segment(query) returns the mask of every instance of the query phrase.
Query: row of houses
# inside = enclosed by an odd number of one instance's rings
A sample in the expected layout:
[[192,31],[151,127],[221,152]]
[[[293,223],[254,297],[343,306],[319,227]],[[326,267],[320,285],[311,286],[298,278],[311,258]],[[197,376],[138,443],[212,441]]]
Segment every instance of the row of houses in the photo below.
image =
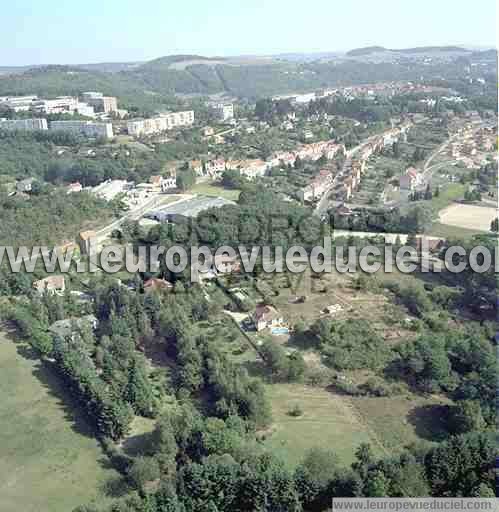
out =
[[314,179],[311,183],[302,189],[300,193],[300,199],[304,201],[313,201],[320,198],[327,190],[331,186],[333,182],[333,175],[331,171],[325,170],[320,170],[319,174]]
[[386,131],[382,135],[371,137],[369,141],[359,150],[354,158],[348,159],[345,165],[346,175],[343,179],[337,194],[338,198],[348,201],[358,186],[362,176],[365,171],[368,159],[374,154],[382,151],[385,147],[390,146],[395,142],[406,137],[407,132],[412,125],[411,121],[407,121]]
[[214,179],[219,179],[225,170],[235,170],[239,171],[240,175],[252,180],[265,175],[269,169],[282,165],[294,165],[298,158],[302,160],[317,161],[323,156],[328,160],[332,159],[338,154],[345,154],[346,150],[344,144],[337,144],[334,140],[326,141],[302,145],[297,151],[276,152],[267,160],[256,159],[234,160],[227,160],[220,158],[207,161],[203,164],[199,160],[195,160],[190,163],[191,168],[195,170],[198,175],[206,175]]

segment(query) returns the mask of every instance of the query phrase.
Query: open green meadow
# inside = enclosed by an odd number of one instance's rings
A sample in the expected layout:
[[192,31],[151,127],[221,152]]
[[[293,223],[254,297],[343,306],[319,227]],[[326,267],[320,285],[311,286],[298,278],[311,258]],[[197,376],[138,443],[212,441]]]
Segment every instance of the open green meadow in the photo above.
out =
[[[298,464],[308,450],[314,447],[334,450],[343,465],[349,465],[354,459],[354,452],[361,443],[371,443],[376,455],[383,455],[383,450],[376,438],[352,406],[348,398],[335,394],[323,389],[293,384],[275,384],[267,387],[267,392],[272,405],[273,421],[272,428],[273,432],[266,437],[265,445],[282,458],[292,467]],[[290,409],[296,405],[304,412],[300,417],[294,417],[289,414]]]
[[57,378],[47,366],[31,355],[28,345],[13,342],[0,330],[0,429],[2,436],[0,447],[0,511],[5,512],[69,512],[77,506],[91,502],[94,498],[99,498],[99,503],[107,502],[102,485],[118,476],[110,467],[108,459],[86,423]]
[[199,183],[194,186],[190,191],[190,192],[204,195],[208,196],[219,197],[229,200],[237,201],[240,191],[236,190],[227,189],[215,183]]

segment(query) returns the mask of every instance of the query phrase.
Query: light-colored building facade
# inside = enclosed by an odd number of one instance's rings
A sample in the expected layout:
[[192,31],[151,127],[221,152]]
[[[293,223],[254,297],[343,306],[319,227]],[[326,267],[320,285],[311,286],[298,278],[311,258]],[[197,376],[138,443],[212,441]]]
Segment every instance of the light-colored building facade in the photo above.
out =
[[9,131],[29,131],[48,130],[48,125],[46,119],[39,119],[35,118],[33,119],[0,119],[0,130]]
[[113,112],[117,112],[118,110],[117,100],[116,97],[106,96],[99,92],[84,92],[82,95],[83,101],[94,107],[97,112],[102,112],[106,113]]
[[78,99],[74,97],[68,96],[61,96],[54,99],[49,100],[43,99],[34,100],[32,104],[31,111],[48,114],[73,113],[77,111],[78,105]]
[[211,106],[217,119],[224,122],[234,118],[234,107],[232,103],[219,103]]
[[113,128],[111,123],[103,123],[91,121],[52,121],[50,124],[50,130],[70,132],[76,134],[80,134],[88,137],[103,138],[108,139],[113,138]]
[[413,190],[418,187],[420,187],[424,184],[424,180],[423,175],[416,169],[411,167],[406,170],[406,173],[399,178],[399,185],[401,190]]
[[139,119],[129,120],[127,123],[127,128],[129,135],[136,136],[151,135],[176,128],[190,126],[194,123],[194,111],[188,111],[164,113],[149,119]]
[[6,96],[0,97],[0,107],[5,108],[12,110],[16,112],[25,111],[29,111],[31,108],[34,101],[39,99],[36,95],[30,95],[28,96]]

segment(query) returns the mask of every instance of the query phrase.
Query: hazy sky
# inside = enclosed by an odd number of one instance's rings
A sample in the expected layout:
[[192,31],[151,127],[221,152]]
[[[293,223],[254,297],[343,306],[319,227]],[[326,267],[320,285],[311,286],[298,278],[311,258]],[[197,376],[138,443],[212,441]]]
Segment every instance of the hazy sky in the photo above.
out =
[[1,6],[0,65],[15,65],[57,63],[79,63],[144,60],[175,53],[192,53],[212,56],[346,50],[361,46],[378,45],[395,48],[429,45],[462,44],[480,46],[494,46],[496,42],[496,0],[220,0],[87,0],[83,1],[39,0],[10,0]]

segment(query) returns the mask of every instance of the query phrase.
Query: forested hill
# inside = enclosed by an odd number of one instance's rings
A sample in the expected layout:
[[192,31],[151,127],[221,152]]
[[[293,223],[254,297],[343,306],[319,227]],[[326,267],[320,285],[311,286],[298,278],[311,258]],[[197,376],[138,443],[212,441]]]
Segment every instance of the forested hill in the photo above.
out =
[[[415,80],[430,75],[428,66],[423,67],[417,63],[377,62],[357,62],[347,59],[336,61],[291,62],[267,58],[210,58],[193,55],[163,57],[142,64],[138,63],[116,72],[107,72],[96,68],[85,68],[81,66],[50,66],[33,68],[15,73],[0,75],[0,95],[37,94],[41,96],[55,96],[65,94],[75,95],[87,90],[98,90],[110,95],[119,96],[123,108],[135,104],[139,100],[141,104],[159,104],[165,96],[176,94],[198,94],[205,95],[221,93],[248,98],[262,97],[277,94],[292,93],[336,86],[388,80]],[[432,66],[435,76],[452,77],[461,74],[463,62],[453,61]]]

